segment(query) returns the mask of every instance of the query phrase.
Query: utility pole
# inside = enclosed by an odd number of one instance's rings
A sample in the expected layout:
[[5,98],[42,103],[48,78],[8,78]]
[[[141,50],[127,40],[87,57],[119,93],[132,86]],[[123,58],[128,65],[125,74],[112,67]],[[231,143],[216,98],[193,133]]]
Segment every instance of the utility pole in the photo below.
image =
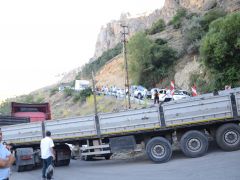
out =
[[92,84],[93,88],[94,102],[94,108],[95,118],[95,122],[97,134],[97,135],[100,139],[101,134],[100,131],[100,126],[98,114],[97,107],[96,92],[95,83],[93,70],[92,73]]
[[127,87],[128,97],[128,109],[131,109],[130,96],[129,80],[128,71],[128,66],[126,52],[127,54],[126,49],[126,35],[129,33],[126,31],[128,28],[128,26],[121,24],[122,29],[123,31],[121,32],[122,36],[123,50],[124,61],[125,67],[125,85],[124,83],[125,87],[125,97],[126,95],[126,89]]

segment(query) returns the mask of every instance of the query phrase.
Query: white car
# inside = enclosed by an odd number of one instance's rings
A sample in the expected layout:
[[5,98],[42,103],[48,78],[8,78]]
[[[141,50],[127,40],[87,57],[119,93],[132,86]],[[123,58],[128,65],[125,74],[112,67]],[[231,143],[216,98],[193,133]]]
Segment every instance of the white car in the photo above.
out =
[[124,97],[125,93],[123,92],[126,90],[118,88],[116,91],[116,95],[119,97]]
[[176,90],[174,91],[174,95],[172,95],[170,94],[170,90],[156,88],[152,88],[154,89],[151,89],[151,95],[152,93],[151,99],[154,99],[155,90],[157,90],[159,94],[159,101],[161,102],[173,100],[178,100],[190,97],[191,96],[189,92],[184,90]]
[[167,90],[165,89],[164,89],[155,88],[151,89],[151,99],[154,100],[155,89],[156,90],[158,91],[159,98],[159,101],[164,101],[167,96],[166,93],[167,95]]
[[189,92],[184,90],[176,90],[174,91],[173,100],[178,100],[186,98],[189,98],[191,96]]
[[133,91],[134,97],[135,97],[139,99],[142,99],[147,97],[148,91],[147,89],[142,86],[135,86],[134,89],[134,93]]

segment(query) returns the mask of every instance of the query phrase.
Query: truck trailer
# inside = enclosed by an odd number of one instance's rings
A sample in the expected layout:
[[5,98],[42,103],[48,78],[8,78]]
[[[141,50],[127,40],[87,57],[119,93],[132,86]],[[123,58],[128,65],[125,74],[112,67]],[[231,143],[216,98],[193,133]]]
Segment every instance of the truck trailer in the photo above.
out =
[[240,88],[219,92],[219,95],[207,94],[180,100],[165,103],[155,106],[139,109],[134,109],[111,113],[100,113],[93,115],[52,120],[50,121],[36,122],[7,126],[2,127],[3,137],[4,141],[14,144],[16,159],[16,166],[18,171],[22,170],[26,167],[33,167],[41,163],[39,150],[40,142],[46,130],[51,131],[55,145],[56,157],[56,165],[69,165],[71,156],[71,152],[67,143],[79,145],[82,157],[87,160],[97,156],[101,156],[109,159],[112,153],[116,153],[124,151],[132,151],[139,150],[139,146],[145,152],[147,157],[152,161],[156,163],[161,163],[169,161],[172,157],[173,145],[174,141],[178,143],[183,153],[188,157],[194,158],[202,156],[207,152],[210,139],[214,139],[220,148],[226,151],[240,150]]

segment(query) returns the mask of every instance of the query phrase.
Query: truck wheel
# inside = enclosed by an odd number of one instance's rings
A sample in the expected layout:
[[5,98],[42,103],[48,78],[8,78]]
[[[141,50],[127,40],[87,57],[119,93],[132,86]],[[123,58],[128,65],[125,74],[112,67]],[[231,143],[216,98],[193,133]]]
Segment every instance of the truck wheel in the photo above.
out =
[[104,156],[106,160],[110,160],[110,159],[112,155],[113,154],[109,154]]
[[21,165],[16,164],[16,170],[17,172],[21,172],[24,171],[24,166],[19,166]]
[[147,145],[146,146],[146,151],[148,158],[154,162],[159,163],[163,163],[169,161],[172,155],[172,148],[170,142],[166,139],[162,137],[155,137],[148,141]]
[[205,134],[199,131],[195,130],[193,130],[186,132],[181,138],[180,140],[180,144],[182,152],[188,157],[192,157],[193,158],[202,156],[207,152],[208,148],[208,139]]
[[216,135],[216,139],[218,146],[222,149],[226,151],[230,151],[239,150],[240,148],[240,126],[236,124],[230,123],[232,124],[225,124],[221,126],[217,129]]
[[139,98],[137,99],[142,99],[142,97],[140,93],[139,93],[137,97]]
[[86,156],[82,156],[81,159],[82,160],[86,161],[90,161],[94,159],[92,158],[94,157],[90,156],[84,155]]
[[70,162],[70,159],[65,160],[63,162],[63,166],[69,166]]

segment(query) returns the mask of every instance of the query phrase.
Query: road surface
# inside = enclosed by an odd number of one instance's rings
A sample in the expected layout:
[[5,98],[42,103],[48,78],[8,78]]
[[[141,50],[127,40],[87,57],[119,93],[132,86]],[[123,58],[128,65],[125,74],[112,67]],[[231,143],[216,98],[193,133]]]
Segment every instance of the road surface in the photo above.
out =
[[[205,156],[198,158],[186,158],[180,151],[174,152],[172,159],[168,162],[163,164],[155,164],[151,162],[144,157],[139,157],[126,160],[97,160],[88,162],[77,160],[72,160],[70,165],[67,167],[59,167],[55,168],[55,175],[54,180],[240,180],[240,151],[228,152],[224,152],[214,147],[213,146]],[[13,170],[10,180],[36,180],[41,179],[41,169],[18,173]]]

